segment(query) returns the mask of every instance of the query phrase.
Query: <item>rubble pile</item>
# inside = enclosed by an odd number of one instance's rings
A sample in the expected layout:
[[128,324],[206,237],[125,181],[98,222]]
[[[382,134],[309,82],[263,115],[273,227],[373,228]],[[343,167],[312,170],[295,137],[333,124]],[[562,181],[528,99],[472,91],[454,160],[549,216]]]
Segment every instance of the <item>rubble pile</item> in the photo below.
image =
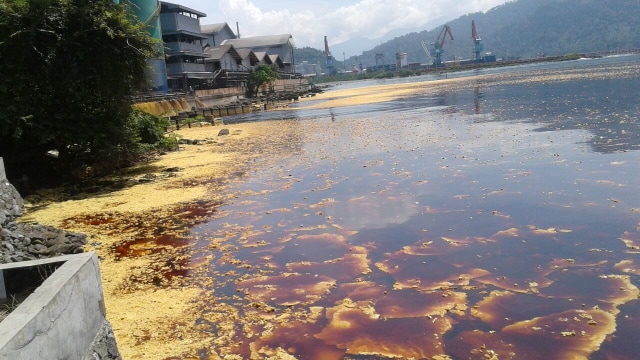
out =
[[[8,263],[46,258],[66,254],[83,253],[83,246],[86,242],[86,235],[68,232],[45,225],[20,223],[16,221],[24,212],[24,201],[16,189],[6,178],[3,166],[0,166],[0,263]],[[2,160],[0,157],[0,165]]]

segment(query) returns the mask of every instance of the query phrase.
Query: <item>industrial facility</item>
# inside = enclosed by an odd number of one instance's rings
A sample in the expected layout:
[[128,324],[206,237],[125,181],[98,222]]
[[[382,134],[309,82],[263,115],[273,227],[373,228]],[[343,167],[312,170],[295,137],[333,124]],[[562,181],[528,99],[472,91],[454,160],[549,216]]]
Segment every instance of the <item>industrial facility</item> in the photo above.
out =
[[331,55],[329,48],[327,36],[324,36],[324,54],[326,63],[327,73],[331,75],[336,75],[337,71],[335,62],[335,58]]
[[426,57],[426,63],[409,62],[407,53],[401,50],[395,53],[395,63],[385,64],[385,53],[375,53],[375,64],[366,68],[367,72],[390,71],[399,71],[404,69],[416,71],[426,71],[446,68],[457,67],[481,66],[486,63],[496,62],[496,57],[490,53],[483,53],[484,45],[476,27],[475,20],[472,20],[471,27],[471,41],[472,57],[466,59],[454,58],[448,61],[444,59],[446,45],[454,41],[454,35],[450,27],[445,24],[441,29],[435,41],[427,43],[425,40],[419,40],[420,45]]
[[448,25],[444,25],[438,37],[434,43],[433,42],[434,48],[434,52],[435,56],[433,66],[436,68],[444,66],[442,62],[442,55],[444,52],[444,47],[447,36],[447,34],[452,42],[454,39],[450,28]]
[[[483,54],[484,45],[481,38],[478,33],[475,22],[476,21],[472,19],[471,28],[472,50],[473,58],[455,61],[455,65],[460,66],[466,66],[476,64],[490,63],[496,61],[496,57],[489,53]],[[444,46],[448,36],[451,42],[454,38],[450,28],[448,25],[444,25],[439,35],[434,43],[431,44],[434,46],[434,53],[435,55],[432,66],[434,68],[444,67],[446,64],[443,57],[444,51]],[[429,52],[423,41],[422,45],[429,58],[430,56]]]
[[241,38],[233,32],[226,23],[218,24],[201,25],[200,21],[207,14],[182,5],[156,0],[129,0],[137,18],[146,25],[150,35],[159,41],[157,58],[149,60],[149,70],[146,77],[150,80],[149,91],[163,93],[171,91],[189,92],[199,90],[243,86],[246,82],[249,72],[253,67],[263,64],[277,66],[280,78],[289,79],[297,76],[293,59],[293,49],[295,45],[291,34],[286,34]]

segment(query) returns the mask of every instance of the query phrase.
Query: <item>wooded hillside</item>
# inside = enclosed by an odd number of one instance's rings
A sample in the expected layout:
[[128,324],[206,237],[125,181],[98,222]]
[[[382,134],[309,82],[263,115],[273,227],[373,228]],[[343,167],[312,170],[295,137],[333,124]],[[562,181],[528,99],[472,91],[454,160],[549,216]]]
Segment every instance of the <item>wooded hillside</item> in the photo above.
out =
[[[451,29],[454,39],[445,41],[443,60],[452,60],[454,56],[463,59],[473,58],[471,31],[471,22],[475,20],[477,31],[484,45],[484,52],[491,52],[499,58],[513,57],[522,58],[530,58],[542,55],[548,56],[621,49],[640,48],[640,32],[638,27],[640,16],[640,0],[616,0],[612,1],[590,0],[517,0],[496,7],[484,13],[468,14],[447,23]],[[430,63],[421,45],[422,39],[433,53],[433,45],[442,29],[443,24],[436,28],[407,34],[393,39],[363,53],[357,60],[365,66],[375,65],[375,54],[383,53],[386,65],[395,63],[396,53],[401,52],[407,53],[409,63]],[[307,59],[303,56],[296,56],[297,63]],[[356,60],[347,59],[348,65]]]

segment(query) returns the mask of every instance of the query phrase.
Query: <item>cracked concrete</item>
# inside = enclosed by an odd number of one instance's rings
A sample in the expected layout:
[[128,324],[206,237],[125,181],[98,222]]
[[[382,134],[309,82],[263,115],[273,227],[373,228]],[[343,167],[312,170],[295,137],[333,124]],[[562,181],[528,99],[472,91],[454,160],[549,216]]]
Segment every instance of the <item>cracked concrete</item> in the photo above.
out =
[[69,255],[48,259],[0,265],[0,271],[4,271],[13,266],[37,266],[59,262],[65,262],[52,274],[15,310],[0,324],[0,359],[24,360],[41,359],[120,359],[113,335],[106,317],[97,255],[93,252],[75,255]]

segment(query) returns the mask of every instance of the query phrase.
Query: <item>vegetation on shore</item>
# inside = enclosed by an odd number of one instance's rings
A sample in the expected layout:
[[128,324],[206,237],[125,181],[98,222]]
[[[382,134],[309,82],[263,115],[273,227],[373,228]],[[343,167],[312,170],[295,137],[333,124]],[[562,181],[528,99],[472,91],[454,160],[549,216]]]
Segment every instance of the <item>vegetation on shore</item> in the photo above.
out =
[[78,180],[89,174],[100,174],[130,164],[144,155],[146,150],[164,141],[159,129],[165,129],[160,119],[134,111],[131,106],[131,97],[147,86],[145,72],[147,59],[155,54],[156,42],[149,36],[145,26],[134,17],[127,2],[116,4],[111,0],[17,0],[0,3],[0,117],[0,154],[4,159],[10,179],[22,192],[27,183],[31,186],[41,186],[53,180]]
[[265,87],[277,79],[277,66],[273,64],[269,65],[262,64],[253,69],[249,69],[248,78],[246,88],[246,97],[251,98],[255,97],[258,93],[261,87]]

